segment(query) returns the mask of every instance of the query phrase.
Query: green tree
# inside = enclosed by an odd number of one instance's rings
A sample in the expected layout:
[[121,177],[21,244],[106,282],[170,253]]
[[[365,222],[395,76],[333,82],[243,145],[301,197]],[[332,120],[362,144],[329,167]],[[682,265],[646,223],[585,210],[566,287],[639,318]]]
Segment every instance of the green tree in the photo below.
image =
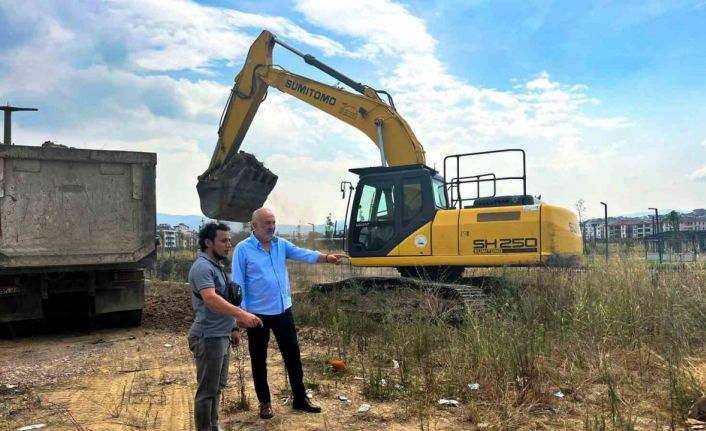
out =
[[332,220],[332,215],[333,214],[329,213],[326,218],[325,227],[325,237],[329,239],[333,237],[334,231],[333,233],[334,227],[334,223]]
[[680,225],[681,221],[681,214],[674,210],[667,214],[667,222],[670,226],[673,232],[672,248],[678,253],[681,252]]
[[582,242],[584,245],[584,253],[588,253],[587,243],[586,245],[585,228],[586,228],[585,223],[586,223],[585,216],[586,210],[585,203],[585,199],[580,199],[575,203],[575,207],[578,215],[580,228],[582,237]]
[[676,232],[679,232],[680,228],[681,218],[681,214],[674,210],[673,210],[667,215],[667,219],[669,224],[670,225],[672,230]]
[[579,221],[579,223],[583,225],[585,221],[585,214],[586,212],[585,201],[584,199],[580,199],[575,203],[575,207],[578,215]]

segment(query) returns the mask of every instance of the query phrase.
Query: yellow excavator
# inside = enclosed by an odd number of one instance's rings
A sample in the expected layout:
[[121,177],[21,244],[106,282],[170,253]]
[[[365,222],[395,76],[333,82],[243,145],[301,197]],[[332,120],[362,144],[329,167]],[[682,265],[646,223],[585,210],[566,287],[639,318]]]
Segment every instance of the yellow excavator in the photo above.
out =
[[[310,55],[302,53],[264,30],[251,46],[243,68],[237,76],[221,120],[216,147],[209,167],[199,178],[197,187],[203,213],[216,220],[247,221],[254,210],[262,206],[278,178],[252,155],[238,150],[261,103],[266,97],[268,87],[274,87],[311,105],[360,130],[379,146],[382,166],[351,169],[359,178],[347,224],[345,247],[353,266],[396,267],[405,276],[421,275],[438,280],[457,279],[466,267],[525,266],[574,266],[582,254],[582,241],[578,219],[572,211],[545,203],[526,193],[525,152],[520,149],[513,149],[451,155],[445,158],[443,175],[426,165],[424,149],[407,123],[397,111],[391,95],[353,80]],[[282,46],[356,92],[329,85],[286,71],[271,62],[274,44]],[[477,157],[515,153],[522,161],[522,175],[500,177],[493,173],[470,173],[461,168]],[[498,195],[499,184],[509,181],[522,182],[522,195]]]

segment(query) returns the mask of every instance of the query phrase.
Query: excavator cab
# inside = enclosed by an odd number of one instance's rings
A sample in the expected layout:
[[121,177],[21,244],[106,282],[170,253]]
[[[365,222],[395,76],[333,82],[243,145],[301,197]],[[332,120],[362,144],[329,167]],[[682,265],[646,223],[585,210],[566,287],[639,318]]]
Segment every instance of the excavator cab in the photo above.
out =
[[376,167],[353,169],[349,171],[360,176],[353,203],[347,239],[347,247],[350,257],[363,257],[386,256],[404,239],[433,219],[437,210],[448,208],[443,178],[439,177],[438,172],[425,165],[408,165],[392,167]]
[[[437,211],[442,210],[496,207],[512,205],[537,205],[540,201],[526,194],[526,171],[525,152],[520,149],[504,149],[500,150],[450,155],[444,159],[444,177],[428,166],[419,164],[393,167],[377,167],[350,169],[352,173],[359,175],[359,181],[354,200],[349,225],[347,241],[347,251],[351,257],[378,257],[387,256],[406,239],[434,219]],[[464,175],[463,165],[473,165],[472,160],[479,156],[494,154],[519,154],[522,160],[522,175],[500,177],[494,173]],[[508,181],[522,182],[522,195],[497,196],[498,184]]]

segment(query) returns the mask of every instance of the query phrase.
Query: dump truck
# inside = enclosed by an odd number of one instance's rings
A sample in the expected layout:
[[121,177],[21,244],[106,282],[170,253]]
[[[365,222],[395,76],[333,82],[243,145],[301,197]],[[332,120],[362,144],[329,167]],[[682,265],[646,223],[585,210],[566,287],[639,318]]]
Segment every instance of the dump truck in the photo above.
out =
[[155,180],[156,154],[150,153],[69,148],[48,142],[41,146],[0,145],[0,329],[6,330],[19,322],[82,317],[119,326],[140,325],[144,300],[144,269],[154,262],[156,250],[156,213]]

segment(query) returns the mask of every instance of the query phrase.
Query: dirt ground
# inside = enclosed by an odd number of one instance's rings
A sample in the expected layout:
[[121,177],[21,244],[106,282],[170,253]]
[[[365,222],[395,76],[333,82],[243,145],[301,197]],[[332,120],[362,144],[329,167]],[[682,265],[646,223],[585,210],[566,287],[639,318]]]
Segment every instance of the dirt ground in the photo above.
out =
[[[146,303],[142,327],[125,329],[94,329],[75,332],[63,331],[12,340],[0,340],[0,431],[13,430],[30,425],[46,424],[45,430],[193,430],[193,396],[195,389],[195,367],[185,339],[191,320],[191,308],[187,285],[180,283],[152,282],[146,288]],[[226,430],[413,430],[500,429],[497,424],[471,424],[466,409],[436,406],[424,422],[420,421],[418,413],[403,401],[370,402],[362,396],[363,380],[353,371],[334,373],[326,366],[326,349],[316,328],[299,328],[306,382],[313,390],[313,400],[324,408],[322,414],[308,414],[294,411],[286,403],[288,390],[282,362],[273,340],[269,353],[270,384],[275,402],[275,417],[270,420],[259,420],[246,349],[239,347],[231,357],[231,374],[222,409],[221,426]],[[547,417],[537,429],[584,429],[581,415],[552,418],[548,407]],[[251,408],[244,411],[236,407],[243,380]],[[556,400],[556,407],[565,412],[580,412],[580,405],[571,405],[569,400]],[[369,412],[359,413],[358,408],[363,402],[371,405]],[[702,366],[698,377],[706,384],[706,366]],[[296,271],[292,271],[293,284],[298,285]],[[320,281],[332,276],[349,275],[327,273]],[[340,401],[339,396],[347,397],[349,401]],[[244,371],[239,377],[239,364]]]
[[[147,285],[143,325],[137,328],[83,330],[41,334],[13,340],[0,339],[0,431],[12,430],[31,425],[45,424],[47,430],[193,430],[193,395],[195,391],[195,368],[186,341],[186,334],[191,322],[191,305],[186,284],[180,283],[152,282]],[[327,369],[329,381],[307,380],[308,386],[313,387],[313,400],[323,408],[323,414],[307,414],[292,410],[287,399],[288,390],[281,358],[272,340],[269,353],[270,386],[275,400],[275,417],[267,421],[259,419],[246,348],[240,346],[231,356],[230,378],[221,413],[221,426],[226,430],[271,430],[378,429],[393,430],[420,429],[412,414],[395,402],[373,403],[368,413],[358,413],[359,404],[367,402],[362,395],[362,381],[352,373],[337,375]],[[323,348],[317,340],[316,329],[299,328],[305,374],[321,376],[325,363],[318,354]],[[440,409],[435,429],[458,429],[454,410]],[[246,391],[251,407],[246,412],[237,408],[241,379],[238,374],[239,361],[242,365]],[[338,396],[346,396],[350,401],[341,401]],[[291,277],[296,280],[297,274],[294,270]]]

